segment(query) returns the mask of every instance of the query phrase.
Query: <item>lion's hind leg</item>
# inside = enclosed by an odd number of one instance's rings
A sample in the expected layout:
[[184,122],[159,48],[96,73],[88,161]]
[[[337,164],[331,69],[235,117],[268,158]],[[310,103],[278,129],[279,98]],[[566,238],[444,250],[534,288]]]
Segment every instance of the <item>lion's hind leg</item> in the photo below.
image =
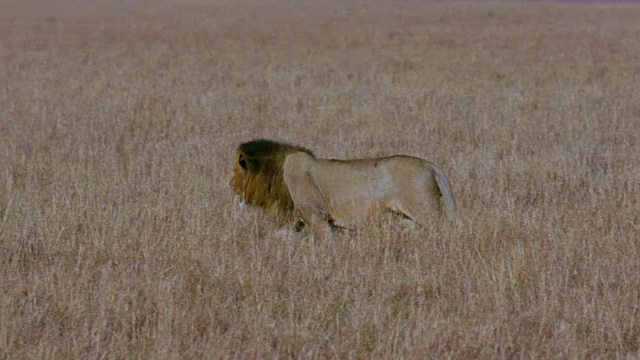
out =
[[440,217],[441,207],[439,199],[440,195],[434,183],[432,186],[420,187],[415,191],[405,191],[394,198],[389,209],[403,217],[403,222],[412,224],[429,222],[432,219]]
[[400,207],[396,206],[388,206],[382,213],[389,216],[391,220],[403,222],[408,223],[415,223],[416,219],[407,211]]
[[404,212],[396,207],[388,207],[383,210],[380,219],[384,225],[388,229],[394,229],[402,231],[407,230],[415,229],[416,223],[416,219],[409,214]]

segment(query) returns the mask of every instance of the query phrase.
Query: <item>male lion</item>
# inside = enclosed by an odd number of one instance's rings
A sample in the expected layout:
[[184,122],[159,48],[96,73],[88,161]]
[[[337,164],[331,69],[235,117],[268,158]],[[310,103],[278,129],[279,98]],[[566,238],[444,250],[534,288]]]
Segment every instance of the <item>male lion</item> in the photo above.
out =
[[451,216],[457,209],[447,176],[444,172],[431,162],[417,157],[398,155],[379,158],[348,160],[317,159],[311,151],[303,147],[261,139],[242,143],[237,150],[231,185],[235,193],[241,197],[241,203],[263,208],[279,225],[300,220],[310,228],[314,234],[325,235],[332,230],[346,228],[354,222],[385,211],[393,211],[414,222],[421,222],[440,213],[442,206]]

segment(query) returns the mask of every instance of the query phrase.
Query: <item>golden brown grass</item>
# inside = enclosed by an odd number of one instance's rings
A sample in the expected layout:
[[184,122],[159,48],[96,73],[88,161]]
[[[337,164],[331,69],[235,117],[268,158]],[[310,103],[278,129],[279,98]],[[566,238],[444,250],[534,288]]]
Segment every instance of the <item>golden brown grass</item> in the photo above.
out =
[[[125,358],[579,358],[640,356],[640,327],[640,7],[631,5],[502,4],[436,5],[214,6],[119,9],[107,12],[75,7],[33,12],[13,8],[0,14],[0,358]],[[258,136],[304,144],[323,157],[379,156],[402,152],[431,159],[448,171],[460,210],[460,224],[434,224],[410,231],[391,225],[362,228],[355,234],[325,241],[273,236],[273,226],[256,211],[239,211],[228,186],[233,153],[237,145]]]

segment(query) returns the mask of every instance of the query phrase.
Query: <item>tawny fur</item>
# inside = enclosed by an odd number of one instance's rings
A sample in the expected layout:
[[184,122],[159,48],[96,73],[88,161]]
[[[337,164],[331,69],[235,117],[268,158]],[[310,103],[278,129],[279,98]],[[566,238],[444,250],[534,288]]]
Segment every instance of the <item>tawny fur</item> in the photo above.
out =
[[333,229],[349,227],[356,221],[386,211],[393,211],[414,222],[425,222],[430,218],[439,216],[443,209],[449,214],[455,213],[456,206],[446,174],[434,164],[421,158],[399,155],[381,158],[346,160],[317,159],[310,150],[298,146],[261,139],[241,144],[236,153],[232,186],[234,190],[246,204],[262,208],[280,225],[300,219],[317,234],[325,234]]

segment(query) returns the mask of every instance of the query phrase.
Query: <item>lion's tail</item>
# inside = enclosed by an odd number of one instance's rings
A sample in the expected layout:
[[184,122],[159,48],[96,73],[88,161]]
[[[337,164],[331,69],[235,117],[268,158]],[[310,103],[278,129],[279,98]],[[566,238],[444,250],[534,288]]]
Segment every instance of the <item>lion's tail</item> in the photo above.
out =
[[444,205],[447,212],[449,216],[453,216],[456,211],[456,204],[450,185],[449,181],[446,175],[442,170],[435,166],[433,166],[433,174],[443,199]]

